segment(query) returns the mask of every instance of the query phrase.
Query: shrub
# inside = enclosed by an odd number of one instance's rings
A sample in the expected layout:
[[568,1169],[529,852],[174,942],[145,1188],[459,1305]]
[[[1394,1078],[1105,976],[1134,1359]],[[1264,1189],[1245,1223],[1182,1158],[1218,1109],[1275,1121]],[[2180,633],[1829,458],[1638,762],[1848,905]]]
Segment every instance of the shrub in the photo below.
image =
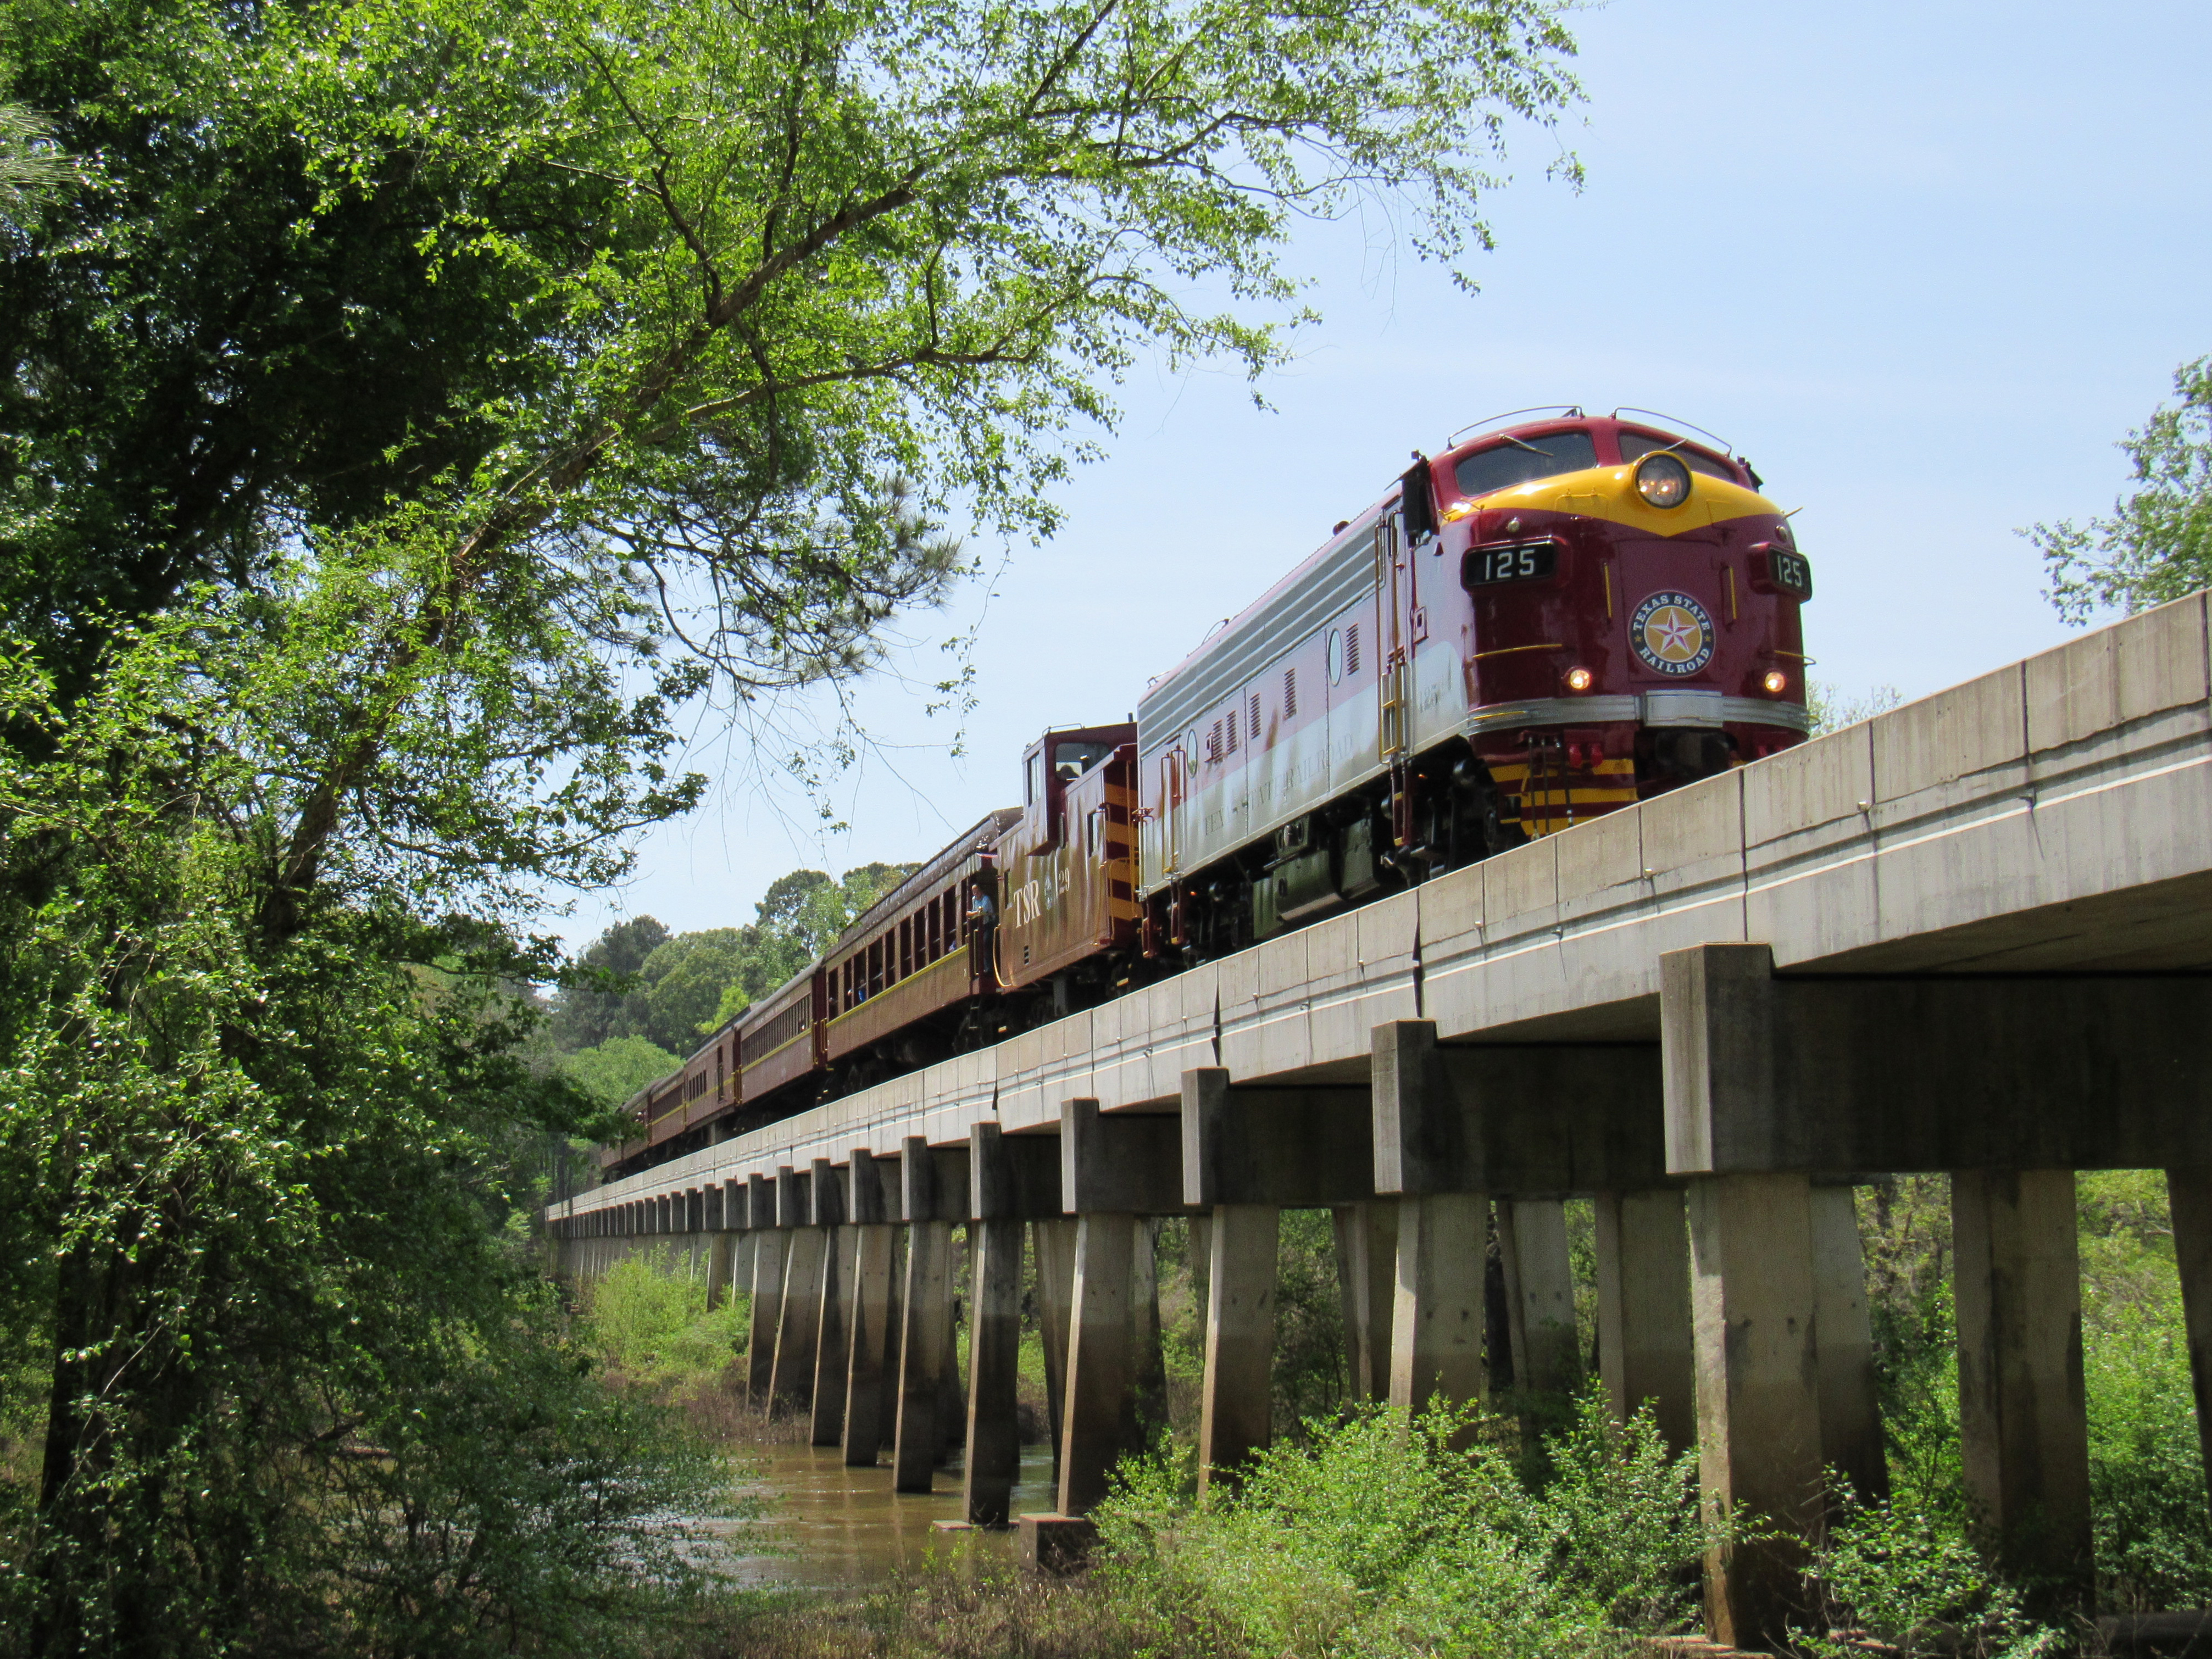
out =
[[1555,1475],[1543,1493],[1530,1493],[1516,1475],[1509,1426],[1439,1409],[1410,1423],[1401,1413],[1366,1412],[1340,1424],[1309,1423],[1309,1443],[1279,1446],[1257,1461],[1236,1497],[1194,1504],[1162,1463],[1128,1466],[1116,1496],[1098,1511],[1106,1575],[1127,1608],[1154,1622],[1156,1644],[1297,1659],[1322,1656],[1587,1654],[1613,1650],[1630,1637],[1678,1627],[1686,1609],[1684,1569],[1705,1547],[1687,1457],[1669,1459],[1648,1415],[1623,1428],[1605,1420],[1602,1403],[1590,1395],[1555,1447]]
[[2085,1344],[2085,1376],[2089,1411],[2092,1496],[2100,1602],[2111,1610],[2132,1611],[2201,1606],[2212,1595],[2212,1517],[2208,1517],[2205,1477],[2194,1410],[2185,1334],[2176,1284],[2160,1298],[2105,1311],[2102,1330],[2093,1330]]
[[585,1288],[585,1328],[611,1370],[635,1382],[688,1388],[719,1381],[745,1346],[750,1297],[742,1293],[727,1294],[718,1307],[708,1309],[706,1278],[678,1263],[665,1246],[626,1257]]
[[1994,1576],[1953,1518],[1909,1504],[1847,1505],[1815,1561],[1812,1576],[1813,1603],[1821,1615],[1822,1630],[1797,1632],[1802,1645],[1815,1654],[1855,1659],[1863,1652],[1840,1632],[1863,1633],[1895,1650],[1902,1659],[1937,1653],[1982,1659],[2036,1659],[2064,1645],[2060,1633],[2029,1620],[2016,1589]]

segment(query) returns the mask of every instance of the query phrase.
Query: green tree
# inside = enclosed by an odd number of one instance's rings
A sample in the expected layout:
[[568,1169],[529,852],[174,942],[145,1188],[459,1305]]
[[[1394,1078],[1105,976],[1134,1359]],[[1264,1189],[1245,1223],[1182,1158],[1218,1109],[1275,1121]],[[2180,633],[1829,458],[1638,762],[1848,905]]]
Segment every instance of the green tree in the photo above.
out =
[[725,980],[712,1012],[696,1028],[702,1032],[714,1031],[828,953],[836,939],[866,909],[921,866],[877,862],[850,870],[837,882],[811,869],[793,872],[773,883],[757,908],[757,921],[744,929],[736,972]]
[[2129,457],[2138,489],[2115,504],[2111,517],[2092,519],[2085,527],[2068,520],[2022,531],[2042,554],[2051,585],[2046,594],[2066,621],[2081,625],[2097,611],[2117,607],[2130,615],[2212,585],[2212,356],[2181,365],[2173,375],[2178,403],[2156,409],[2142,429],[2131,433],[2117,446]]
[[604,1133],[607,1120],[564,1083],[537,1078],[519,1053],[529,1015],[501,987],[545,969],[480,922],[415,915],[367,890],[319,903],[272,949],[252,895],[261,854],[235,831],[258,785],[236,759],[257,732],[237,712],[246,683],[198,623],[120,637],[89,692],[65,713],[20,653],[0,659],[0,707],[45,738],[36,758],[0,750],[0,822],[11,878],[0,893],[0,931],[12,969],[0,995],[11,1085],[0,1101],[1,1324],[44,1356],[49,1379],[33,1504],[10,1510],[0,1575],[0,1644],[39,1653],[154,1655],[258,1651],[466,1654],[596,1646],[700,1586],[700,1565],[665,1516],[719,1508],[727,1480],[599,1383],[512,1229],[535,1151],[547,1135]]
[[650,1040],[686,1056],[699,1046],[702,1033],[714,1029],[712,1018],[723,986],[741,969],[746,953],[745,929],[724,927],[681,933],[657,949],[640,970],[646,987],[642,1000],[642,1030]]
[[681,1057],[640,1036],[628,1034],[562,1056],[558,1066],[564,1076],[592,1099],[606,1107],[619,1108],[647,1085],[672,1073],[681,1062]]
[[672,938],[668,929],[654,917],[647,915],[611,924],[581,953],[574,973],[555,994],[550,1020],[550,1031],[556,1048],[574,1051],[640,1031],[641,987],[635,981],[648,958]]
[[1297,287],[1279,260],[1293,222],[1376,202],[1400,210],[1419,249],[1451,262],[1486,240],[1477,204],[1510,120],[1549,121],[1574,94],[1553,0],[1395,0],[1280,9],[1249,0],[734,8],[723,0],[394,0],[204,6],[178,0],[0,0],[0,96],[49,116],[58,144],[97,166],[11,215],[0,249],[0,1323],[48,1372],[38,1472],[0,1562],[8,1638],[41,1655],[578,1651],[650,1635],[649,1610],[698,1583],[698,1557],[661,1515],[708,1502],[710,1481],[595,1382],[520,1242],[546,1138],[609,1130],[574,1085],[526,1066],[509,981],[544,981],[556,964],[525,935],[551,889],[599,887],[626,870],[635,830],[690,808],[703,784],[675,767],[676,713],[715,688],[770,723],[779,695],[864,669],[887,618],[942,597],[960,559],[939,526],[953,505],[1016,534],[1050,526],[1049,492],[1139,352],[1261,370],[1284,358]]

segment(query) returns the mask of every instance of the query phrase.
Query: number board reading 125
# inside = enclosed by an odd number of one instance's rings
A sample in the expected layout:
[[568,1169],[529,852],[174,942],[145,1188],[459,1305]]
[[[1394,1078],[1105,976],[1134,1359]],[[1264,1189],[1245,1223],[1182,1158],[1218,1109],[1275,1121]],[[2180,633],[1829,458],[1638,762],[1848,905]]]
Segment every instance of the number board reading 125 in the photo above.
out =
[[1467,554],[1463,568],[1463,586],[1469,587],[1549,578],[1557,573],[1558,544],[1548,540],[1517,544],[1473,549]]
[[1802,601],[1812,598],[1813,582],[1809,562],[1803,556],[1774,545],[1766,551],[1766,574],[1773,586]]

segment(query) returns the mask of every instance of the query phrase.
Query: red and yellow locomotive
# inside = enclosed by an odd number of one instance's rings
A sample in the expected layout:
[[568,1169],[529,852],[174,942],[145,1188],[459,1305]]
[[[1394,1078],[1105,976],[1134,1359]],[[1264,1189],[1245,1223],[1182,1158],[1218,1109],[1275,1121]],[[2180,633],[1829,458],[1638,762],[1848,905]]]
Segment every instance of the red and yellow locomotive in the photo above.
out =
[[1144,692],[1133,724],[1047,732],[1024,755],[1024,805],[985,818],[858,920],[821,961],[718,1034],[684,1068],[633,1103],[641,1133],[605,1158],[635,1168],[1108,998],[1121,990],[1803,740],[1807,730],[1800,605],[1812,596],[1811,568],[1755,473],[1723,442],[1698,442],[1633,410],[1595,418],[1566,407],[1536,419],[1464,429],[1434,459],[1419,455],[1391,489]]
[[1650,423],[1568,409],[1547,420],[1462,432],[1437,458],[1418,456],[1395,487],[1147,690],[1139,710],[1142,883],[1148,951],[1214,954],[1800,741],[1806,731],[1799,606],[1811,593],[1810,568],[1753,472],[1721,444],[1698,445]]

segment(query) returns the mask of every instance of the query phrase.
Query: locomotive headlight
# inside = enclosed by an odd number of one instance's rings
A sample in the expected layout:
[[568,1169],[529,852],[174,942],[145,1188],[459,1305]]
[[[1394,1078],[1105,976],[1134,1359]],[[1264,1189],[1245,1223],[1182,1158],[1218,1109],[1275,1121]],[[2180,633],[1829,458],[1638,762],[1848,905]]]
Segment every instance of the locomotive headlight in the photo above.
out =
[[1786,675],[1778,670],[1767,672],[1763,681],[1764,688],[1769,694],[1778,695],[1787,689],[1788,682]]
[[1575,666],[1569,670],[1565,677],[1566,687],[1571,691],[1578,693],[1587,691],[1593,683],[1593,673],[1587,667]]
[[1636,486],[1644,501],[1655,507],[1668,508],[1680,505],[1689,495],[1692,477],[1685,464],[1670,453],[1656,452],[1645,457],[1636,469]]

